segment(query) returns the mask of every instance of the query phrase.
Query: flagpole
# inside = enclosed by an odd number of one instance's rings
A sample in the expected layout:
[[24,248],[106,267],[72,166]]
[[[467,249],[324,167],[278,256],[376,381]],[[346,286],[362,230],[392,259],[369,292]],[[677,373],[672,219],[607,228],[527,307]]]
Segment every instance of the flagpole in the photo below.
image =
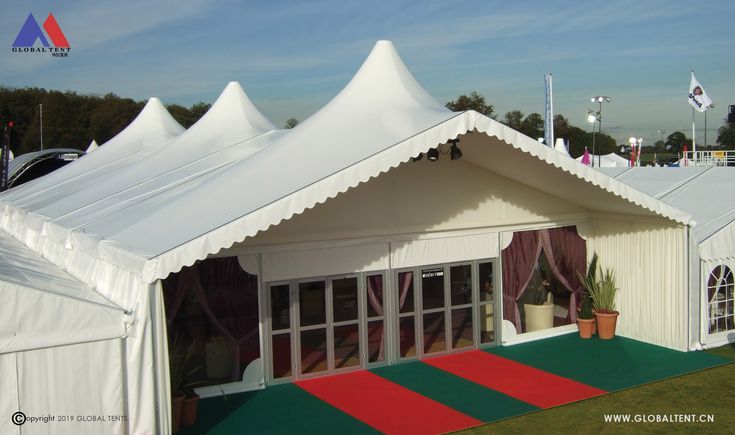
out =
[[[695,111],[693,106],[692,109],[692,151],[693,155],[692,159],[695,163],[696,166],[696,132],[695,115]],[[695,69],[691,68],[691,73],[692,79],[694,76],[694,70]]]

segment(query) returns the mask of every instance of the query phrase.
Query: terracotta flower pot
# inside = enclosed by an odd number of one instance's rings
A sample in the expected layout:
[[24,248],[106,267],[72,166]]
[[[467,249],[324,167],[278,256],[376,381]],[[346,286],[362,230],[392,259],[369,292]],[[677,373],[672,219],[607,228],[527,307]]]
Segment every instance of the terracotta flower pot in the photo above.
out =
[[595,315],[597,326],[598,337],[601,339],[610,339],[614,338],[617,320],[618,315],[619,317],[619,312],[616,312],[610,313],[604,313],[596,312]]
[[179,432],[181,422],[182,406],[185,395],[180,393],[174,396],[172,400],[172,423],[171,434]]
[[595,331],[594,332],[595,323],[595,319],[583,319],[577,318],[578,327],[580,338],[587,339],[591,338]]
[[197,412],[199,396],[198,395],[194,395],[184,399],[182,404],[181,417],[181,426],[191,426],[196,424],[197,416]]

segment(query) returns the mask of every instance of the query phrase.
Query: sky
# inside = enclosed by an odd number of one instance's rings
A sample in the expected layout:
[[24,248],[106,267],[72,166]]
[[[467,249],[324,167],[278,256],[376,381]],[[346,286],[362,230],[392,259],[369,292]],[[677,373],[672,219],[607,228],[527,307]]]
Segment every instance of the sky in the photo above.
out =
[[[545,113],[544,74],[553,73],[554,113],[566,116],[572,124],[591,131],[587,116],[591,96],[604,95],[612,99],[602,107],[602,130],[622,143],[632,136],[642,137],[645,145],[662,138],[657,130],[682,131],[691,136],[692,112],[687,100],[691,69],[716,106],[707,112],[707,143],[712,144],[731,104],[735,104],[735,1],[588,0],[500,1],[463,0],[385,1],[255,1],[205,0],[51,1],[32,0],[4,7],[0,19],[0,85],[18,87],[33,86],[95,94],[111,93],[140,100],[155,96],[167,103],[188,105],[201,101],[212,103],[230,80],[239,82],[256,105],[276,125],[282,126],[288,118],[305,119],[331,100],[349,81],[378,39],[392,40],[406,64],[426,90],[442,103],[473,91],[483,94],[501,117],[510,110]],[[52,12],[72,48],[66,59],[43,54],[13,53],[11,47],[29,12],[41,23]],[[704,143],[704,114],[696,114],[697,143]]]

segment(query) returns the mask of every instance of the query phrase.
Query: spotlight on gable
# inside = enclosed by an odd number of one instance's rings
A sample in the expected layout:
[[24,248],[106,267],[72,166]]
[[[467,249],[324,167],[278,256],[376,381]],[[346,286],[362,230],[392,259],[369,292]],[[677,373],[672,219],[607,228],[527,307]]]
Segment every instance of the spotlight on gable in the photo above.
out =
[[448,142],[452,144],[450,150],[450,154],[451,160],[457,160],[461,158],[463,154],[462,152],[456,144],[460,141],[457,139],[455,139]]
[[427,153],[428,160],[433,162],[437,161],[439,157],[439,153],[438,149],[434,148],[431,148]]

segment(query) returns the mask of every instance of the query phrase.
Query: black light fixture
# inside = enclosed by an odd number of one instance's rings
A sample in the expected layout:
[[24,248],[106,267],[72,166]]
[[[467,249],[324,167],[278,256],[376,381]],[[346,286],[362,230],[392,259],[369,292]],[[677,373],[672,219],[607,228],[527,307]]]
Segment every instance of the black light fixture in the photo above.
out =
[[434,148],[431,148],[427,153],[427,157],[429,161],[434,162],[438,160],[439,158],[439,153],[438,149]]
[[421,153],[416,156],[412,158],[413,163],[414,162],[417,162],[421,160],[423,157],[423,153]]
[[450,150],[450,154],[451,160],[456,160],[460,159],[463,155],[462,151],[458,148],[457,144],[459,141],[458,139],[454,139],[447,142],[452,144]]

